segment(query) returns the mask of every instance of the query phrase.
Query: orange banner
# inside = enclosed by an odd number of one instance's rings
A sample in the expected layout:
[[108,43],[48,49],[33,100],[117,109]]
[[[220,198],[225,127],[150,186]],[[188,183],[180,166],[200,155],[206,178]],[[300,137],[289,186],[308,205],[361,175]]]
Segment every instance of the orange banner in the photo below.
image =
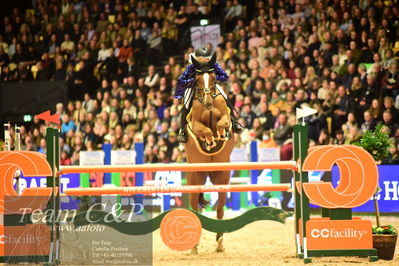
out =
[[371,229],[372,225],[370,221],[366,220],[324,220],[318,219],[316,220],[310,220],[306,223],[307,241],[307,246],[309,250],[345,249],[369,249],[373,248],[372,233]]

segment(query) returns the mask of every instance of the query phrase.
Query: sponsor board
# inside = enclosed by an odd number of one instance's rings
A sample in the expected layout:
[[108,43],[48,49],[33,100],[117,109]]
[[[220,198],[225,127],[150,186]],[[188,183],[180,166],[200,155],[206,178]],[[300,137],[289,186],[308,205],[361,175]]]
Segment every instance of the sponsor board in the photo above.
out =
[[306,223],[307,241],[308,249],[312,250],[329,249],[372,249],[372,234],[371,229],[372,225],[370,221],[366,220],[335,220],[311,219]]

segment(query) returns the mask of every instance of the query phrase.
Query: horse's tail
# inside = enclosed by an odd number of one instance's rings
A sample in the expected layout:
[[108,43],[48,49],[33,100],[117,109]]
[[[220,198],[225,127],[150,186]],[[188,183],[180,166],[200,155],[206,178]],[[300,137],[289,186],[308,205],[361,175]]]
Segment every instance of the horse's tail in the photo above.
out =
[[204,208],[208,206],[210,202],[204,198],[204,193],[200,193],[199,196],[199,201],[198,203],[201,208]]

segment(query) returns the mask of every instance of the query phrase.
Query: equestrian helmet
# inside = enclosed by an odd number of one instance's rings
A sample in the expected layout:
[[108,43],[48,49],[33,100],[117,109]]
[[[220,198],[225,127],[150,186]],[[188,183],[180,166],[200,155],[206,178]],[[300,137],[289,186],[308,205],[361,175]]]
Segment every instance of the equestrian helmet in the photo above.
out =
[[201,47],[196,49],[194,54],[195,58],[202,57],[206,59],[210,59],[212,56],[212,52],[208,50],[205,46],[201,46]]

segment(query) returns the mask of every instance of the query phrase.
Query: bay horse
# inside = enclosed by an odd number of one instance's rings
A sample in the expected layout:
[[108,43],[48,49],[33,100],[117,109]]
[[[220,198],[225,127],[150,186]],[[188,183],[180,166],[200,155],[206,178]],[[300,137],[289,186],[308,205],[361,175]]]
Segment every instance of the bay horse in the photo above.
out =
[[[209,62],[202,62],[192,57],[192,61],[196,68],[195,84],[192,89],[194,94],[191,110],[187,117],[187,124],[188,140],[185,147],[188,163],[197,163],[230,162],[230,158],[234,145],[234,141],[230,114],[230,110],[227,105],[223,90],[216,83],[216,75],[214,71],[214,67],[216,60],[215,54]],[[207,172],[188,172],[188,185],[204,185],[208,175],[212,184],[217,185],[229,184],[230,178],[230,171],[211,171]],[[208,203],[204,198],[203,193],[190,193],[190,205],[193,210],[198,211],[200,207],[205,207]],[[222,219],[224,215],[224,206],[226,202],[226,193],[219,192],[217,204],[217,218]],[[216,251],[220,252],[224,251],[222,233],[217,233],[216,239],[218,244]],[[197,245],[191,252],[197,254]]]

